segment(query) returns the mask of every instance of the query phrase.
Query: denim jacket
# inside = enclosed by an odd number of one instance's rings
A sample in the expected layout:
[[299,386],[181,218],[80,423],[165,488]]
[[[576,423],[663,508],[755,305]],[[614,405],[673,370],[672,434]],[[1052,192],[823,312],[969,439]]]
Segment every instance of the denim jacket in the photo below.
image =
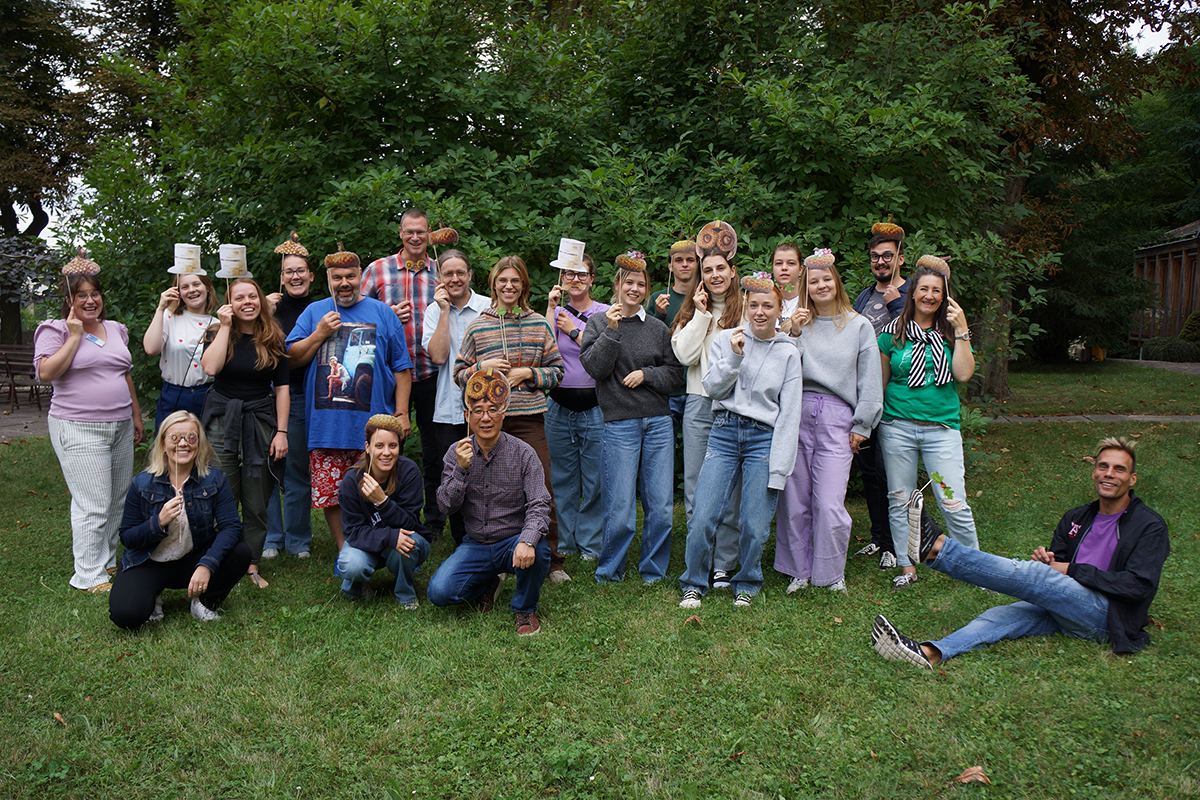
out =
[[[203,549],[208,550],[197,562],[215,572],[221,561],[242,538],[242,526],[235,499],[224,475],[219,469],[210,468],[207,476],[201,478],[195,470],[185,483],[183,490],[194,550]],[[160,525],[158,516],[165,503],[176,495],[167,474],[159,476],[143,471],[135,477],[127,494],[119,535],[125,548],[122,558],[122,571],[146,562],[168,533]]]

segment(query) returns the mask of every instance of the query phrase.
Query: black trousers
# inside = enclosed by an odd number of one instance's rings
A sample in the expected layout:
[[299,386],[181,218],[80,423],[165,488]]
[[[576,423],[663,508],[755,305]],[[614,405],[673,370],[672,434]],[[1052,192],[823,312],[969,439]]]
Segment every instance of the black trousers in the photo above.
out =
[[424,522],[432,537],[436,537],[445,524],[446,518],[437,505],[436,493],[441,479],[442,465],[434,429],[433,416],[436,402],[437,384],[436,372],[432,377],[412,382],[410,394],[410,412],[415,409],[417,426],[421,442],[425,493]]
[[871,541],[881,549],[890,552],[894,551],[890,527],[887,491],[887,481],[883,456],[878,440],[876,427],[853,458],[860,470],[863,480],[863,489],[871,523]]
[[[153,611],[155,598],[165,589],[186,589],[200,560],[207,551],[196,549],[175,561],[159,562],[149,560],[129,569],[122,569],[115,575],[109,597],[110,617],[114,624],[125,629],[137,628],[148,620]],[[251,560],[250,547],[241,540],[225,557],[211,577],[208,590],[199,596],[201,603],[211,610],[218,609],[231,590],[247,571]]]

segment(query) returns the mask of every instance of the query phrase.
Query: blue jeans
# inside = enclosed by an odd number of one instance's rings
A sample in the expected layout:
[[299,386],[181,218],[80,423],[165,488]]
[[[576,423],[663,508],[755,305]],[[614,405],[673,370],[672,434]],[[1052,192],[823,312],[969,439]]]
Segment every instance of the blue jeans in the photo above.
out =
[[891,533],[898,564],[902,567],[912,566],[906,551],[908,533],[906,505],[911,494],[917,487],[918,457],[923,461],[927,474],[939,473],[953,494],[948,500],[943,489],[935,480],[931,485],[935,499],[943,514],[947,536],[970,548],[978,549],[978,541],[973,513],[966,501],[962,440],[960,431],[937,425],[926,425],[907,420],[882,421],[876,430],[883,455],[887,476]]
[[741,483],[738,557],[741,569],[731,579],[734,593],[756,594],[761,588],[763,579],[761,561],[762,550],[770,534],[770,523],[776,509],[778,490],[768,488],[770,473],[769,461],[773,432],[771,427],[728,412],[722,412],[715,416],[708,440],[707,452],[697,483],[692,517],[689,525],[685,553],[685,571],[680,579],[681,589],[707,593],[709,572],[712,566],[718,524],[731,501],[739,479]]
[[304,404],[293,400],[288,421],[288,449],[282,487],[272,491],[267,510],[267,536],[264,548],[284,549],[293,554],[310,551],[312,544],[311,513],[312,509],[309,461]]
[[186,410],[200,417],[211,382],[191,387],[185,387],[164,381],[156,406],[155,421],[155,431],[160,430],[164,419],[172,413],[179,410]]
[[514,612],[533,612],[537,610],[541,588],[550,568],[550,547],[544,538],[537,543],[534,564],[528,568],[516,570],[513,566],[513,553],[518,543],[519,534],[515,534],[505,539],[489,545],[481,544],[468,537],[440,564],[427,589],[427,598],[432,604],[441,607],[476,601],[493,586],[496,576],[502,573],[516,574],[514,593],[510,606]]
[[[713,423],[712,402],[710,398],[695,394],[687,394],[683,420],[684,504],[689,532],[692,528],[695,492],[701,468],[707,457],[708,440]],[[729,503],[717,528],[713,560],[715,568],[732,573],[737,566],[739,536],[737,514],[742,480],[738,477],[733,488]]]
[[674,434],[670,415],[624,420],[604,423],[604,525],[603,548],[595,575],[597,582],[620,581],[624,575],[628,551],[636,533],[636,494],[641,493],[643,512],[643,530],[639,569],[642,579],[649,583],[666,576],[670,557],[673,499]]
[[1108,639],[1107,616],[1109,601],[1103,594],[1085,587],[1075,580],[1040,562],[1004,558],[972,549],[947,538],[930,568],[968,583],[1018,598],[1021,602],[991,608],[964,627],[937,641],[929,642],[947,658],[1002,640],[1062,633],[1099,642]]
[[687,396],[686,392],[685,394],[673,395],[668,398],[675,438],[679,439],[681,435]]
[[353,598],[361,597],[364,586],[380,566],[385,565],[395,575],[394,596],[399,604],[404,605],[416,602],[414,579],[416,568],[428,558],[430,544],[419,534],[415,532],[412,536],[416,545],[410,553],[402,554],[394,548],[378,554],[361,550],[344,543],[337,559],[337,567],[344,579],[341,586],[343,593]]
[[544,419],[545,436],[552,451],[550,475],[559,524],[559,551],[564,554],[576,552],[598,558],[602,542],[601,538],[604,525],[601,484],[604,431],[603,413],[598,406],[586,411],[572,412],[547,397],[547,409]]

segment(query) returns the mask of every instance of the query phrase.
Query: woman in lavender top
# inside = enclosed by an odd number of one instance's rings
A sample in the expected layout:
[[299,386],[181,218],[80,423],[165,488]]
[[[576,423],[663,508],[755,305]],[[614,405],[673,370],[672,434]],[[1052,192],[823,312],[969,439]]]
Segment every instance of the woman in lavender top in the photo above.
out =
[[[546,320],[556,332],[556,339],[564,364],[563,381],[549,391],[545,419],[546,436],[554,450],[550,475],[559,523],[559,549],[562,554],[578,553],[584,561],[595,561],[600,555],[604,523],[601,493],[602,450],[605,421],[596,394],[595,382],[580,363],[580,344],[588,319],[594,315],[603,316],[610,306],[592,300],[590,293],[595,277],[595,267],[591,255],[583,254],[580,260],[560,258],[560,282],[550,290]],[[566,305],[560,305],[564,291],[569,298]]]
[[789,329],[803,341],[803,391],[797,461],[779,497],[775,569],[790,577],[787,594],[812,585],[845,592],[845,566],[852,521],[844,505],[852,457],[877,423],[882,410],[882,376],[873,326],[865,317],[855,314],[830,250],[822,248],[804,260],[803,286],[807,300],[794,310]]
[[123,502],[132,479],[133,447],[144,436],[141,411],[130,373],[132,362],[128,346],[129,332],[123,324],[105,320],[105,296],[97,274],[100,267],[81,253],[64,268],[64,299],[61,319],[44,322],[36,329],[34,365],[39,380],[53,384],[53,393],[48,414],[49,435],[70,492],[74,571],[69,585],[91,593],[107,593],[111,588],[110,576],[116,572],[116,546]]

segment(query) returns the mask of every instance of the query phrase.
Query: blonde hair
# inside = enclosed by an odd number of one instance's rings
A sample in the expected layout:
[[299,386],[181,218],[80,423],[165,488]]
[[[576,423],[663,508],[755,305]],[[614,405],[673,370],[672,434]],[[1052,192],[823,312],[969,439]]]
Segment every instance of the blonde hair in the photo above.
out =
[[1126,437],[1110,437],[1102,438],[1098,443],[1093,457],[1098,458],[1105,450],[1118,450],[1127,454],[1131,460],[1131,472],[1136,472],[1136,454],[1135,450],[1137,442]]
[[[843,283],[836,265],[831,265],[826,269],[833,275],[835,284],[835,295],[834,299],[836,310],[834,317],[836,329],[840,331],[844,328],[848,321],[858,315],[854,309]],[[805,326],[813,325],[816,319],[815,306],[810,295],[808,295],[808,276],[811,268],[805,267],[802,273],[804,277],[803,291],[809,298],[811,307],[815,310],[806,321]]]
[[192,422],[197,430],[198,437],[195,461],[193,463],[193,470],[201,477],[207,476],[210,464],[214,457],[214,451],[208,441],[199,418],[194,414],[184,409],[174,412],[166,417],[156,432],[153,447],[150,448],[146,472],[156,476],[161,476],[167,472],[169,466],[166,455],[165,441],[169,428],[182,422]]

